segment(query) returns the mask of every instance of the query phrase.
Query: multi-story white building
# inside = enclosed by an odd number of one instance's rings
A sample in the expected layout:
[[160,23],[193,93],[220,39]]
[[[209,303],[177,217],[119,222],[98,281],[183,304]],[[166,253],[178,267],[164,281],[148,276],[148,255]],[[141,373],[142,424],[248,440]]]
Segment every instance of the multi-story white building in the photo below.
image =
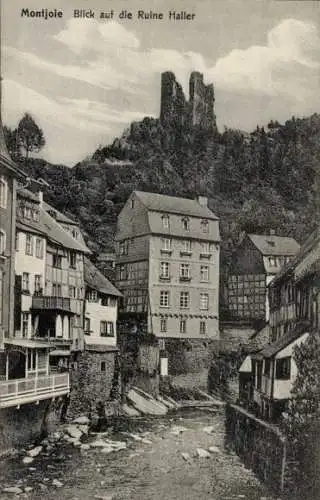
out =
[[134,191],[129,198],[119,216],[116,238],[117,244],[117,274],[116,283],[123,296],[122,317],[141,318],[147,331],[162,339],[172,338],[185,339],[218,338],[219,322],[218,318],[219,300],[219,262],[220,240],[218,219],[207,206],[207,200],[204,196],[194,200],[143,192]]

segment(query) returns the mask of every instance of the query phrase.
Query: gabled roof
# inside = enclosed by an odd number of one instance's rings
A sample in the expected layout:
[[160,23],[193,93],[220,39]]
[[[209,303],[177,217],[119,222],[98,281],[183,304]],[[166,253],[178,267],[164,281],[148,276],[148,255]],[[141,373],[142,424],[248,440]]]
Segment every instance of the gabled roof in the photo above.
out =
[[[22,217],[17,214],[17,228],[22,230],[34,232],[37,234],[41,234],[49,239],[53,243],[68,248],[68,249],[88,254],[91,253],[82,238],[78,240],[73,237],[67,230],[63,228],[59,222],[65,222],[62,218],[69,219],[48,204],[44,202],[41,204],[38,197],[34,193],[27,189],[21,189],[18,193],[18,197],[21,197],[37,203],[39,210],[39,221],[29,220]],[[48,213],[48,210],[53,210],[56,216],[58,213],[60,220],[53,217]]]
[[55,217],[57,221],[62,223],[74,225],[78,225],[77,222],[74,221],[56,209],[49,204],[44,201],[43,202],[43,206],[46,211],[49,212],[51,211],[55,213]]
[[293,273],[296,268],[306,260],[306,264],[305,269],[300,270],[299,276],[294,277],[298,278],[302,277],[303,273],[307,271],[313,265],[320,260],[319,246],[320,242],[320,228],[318,228],[312,232],[296,254],[289,263],[285,265],[282,269],[274,278],[270,284],[270,286],[274,286],[279,282],[289,273]]
[[113,296],[121,297],[122,295],[120,291],[95,267],[88,258],[85,257],[84,262],[84,279],[86,284],[91,288],[105,294]]
[[46,228],[46,234],[49,240],[55,244],[63,246],[69,249],[88,254],[91,253],[87,246],[74,238],[52,217],[42,207],[40,210],[42,221]]
[[250,240],[261,253],[262,255],[267,256],[292,256],[296,254],[299,250],[300,246],[294,238],[272,235],[267,235],[247,234]]
[[259,350],[259,355],[265,358],[271,358],[301,336],[308,331],[308,324],[304,323],[300,323],[297,327],[287,334],[279,338],[277,341],[267,345],[260,351]]
[[159,212],[172,213],[182,215],[218,220],[218,217],[207,207],[201,205],[195,200],[184,198],[170,196],[147,192],[135,191],[134,192],[144,206],[149,210]]

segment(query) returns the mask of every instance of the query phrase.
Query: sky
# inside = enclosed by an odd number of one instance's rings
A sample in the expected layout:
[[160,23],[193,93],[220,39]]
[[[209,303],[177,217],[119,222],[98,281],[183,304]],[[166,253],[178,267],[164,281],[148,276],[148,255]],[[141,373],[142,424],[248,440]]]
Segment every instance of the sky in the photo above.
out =
[[[320,111],[319,91],[320,75],[320,1],[298,0],[71,0],[2,0],[1,12],[2,122],[14,128],[25,112],[30,113],[45,132],[46,144],[40,156],[51,162],[71,166],[89,156],[100,146],[109,144],[126,130],[131,122],[140,120],[145,116],[159,117],[161,72],[170,70],[174,72],[188,96],[188,79],[191,71],[202,71],[206,83],[213,82],[215,90],[215,110],[219,130],[223,132],[225,126],[251,132],[257,125],[265,125],[272,119],[283,123],[294,115],[304,117]],[[44,7],[63,11],[62,18],[43,19],[21,16],[21,9],[40,10]],[[168,20],[168,11],[184,11],[194,15],[194,20]],[[163,20],[137,20],[137,11],[163,13]],[[74,17],[74,9],[91,9],[96,16],[88,20]],[[119,13],[124,10],[132,13],[132,19],[119,19]],[[108,13],[114,11],[113,19],[100,19],[100,12]]]

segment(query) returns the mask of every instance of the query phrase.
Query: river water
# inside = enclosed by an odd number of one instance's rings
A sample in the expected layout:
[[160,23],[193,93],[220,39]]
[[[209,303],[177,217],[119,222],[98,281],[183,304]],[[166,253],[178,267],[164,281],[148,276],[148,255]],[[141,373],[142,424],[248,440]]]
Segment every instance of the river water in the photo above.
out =
[[[40,500],[89,500],[93,499],[110,500],[235,500],[239,499],[256,500],[271,500],[275,499],[258,480],[250,470],[246,469],[235,454],[224,448],[225,435],[223,410],[193,410],[161,418],[148,418],[129,420],[117,420],[110,431],[109,438],[126,442],[126,449],[108,454],[102,453],[101,448],[81,450],[68,443],[61,441],[51,449],[45,450],[28,465],[23,464],[22,459],[25,453],[0,463],[0,498],[4,500],[15,497],[15,493],[6,493],[2,490],[7,487],[18,487],[22,492],[17,497]],[[207,450],[212,446],[210,456],[201,458],[197,449]],[[99,436],[90,436],[88,441],[99,438]]]

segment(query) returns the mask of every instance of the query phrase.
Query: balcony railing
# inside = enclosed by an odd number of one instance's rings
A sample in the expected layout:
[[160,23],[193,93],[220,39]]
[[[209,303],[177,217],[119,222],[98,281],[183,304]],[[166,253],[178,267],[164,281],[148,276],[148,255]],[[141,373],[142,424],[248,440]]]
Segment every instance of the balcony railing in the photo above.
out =
[[58,310],[67,312],[71,312],[70,298],[66,297],[44,296],[32,296],[32,309],[37,310]]
[[14,380],[0,381],[0,408],[5,408],[39,401],[40,400],[49,399],[60,396],[66,395],[70,392],[69,373],[64,373],[62,374],[54,374],[27,379],[27,378]]

